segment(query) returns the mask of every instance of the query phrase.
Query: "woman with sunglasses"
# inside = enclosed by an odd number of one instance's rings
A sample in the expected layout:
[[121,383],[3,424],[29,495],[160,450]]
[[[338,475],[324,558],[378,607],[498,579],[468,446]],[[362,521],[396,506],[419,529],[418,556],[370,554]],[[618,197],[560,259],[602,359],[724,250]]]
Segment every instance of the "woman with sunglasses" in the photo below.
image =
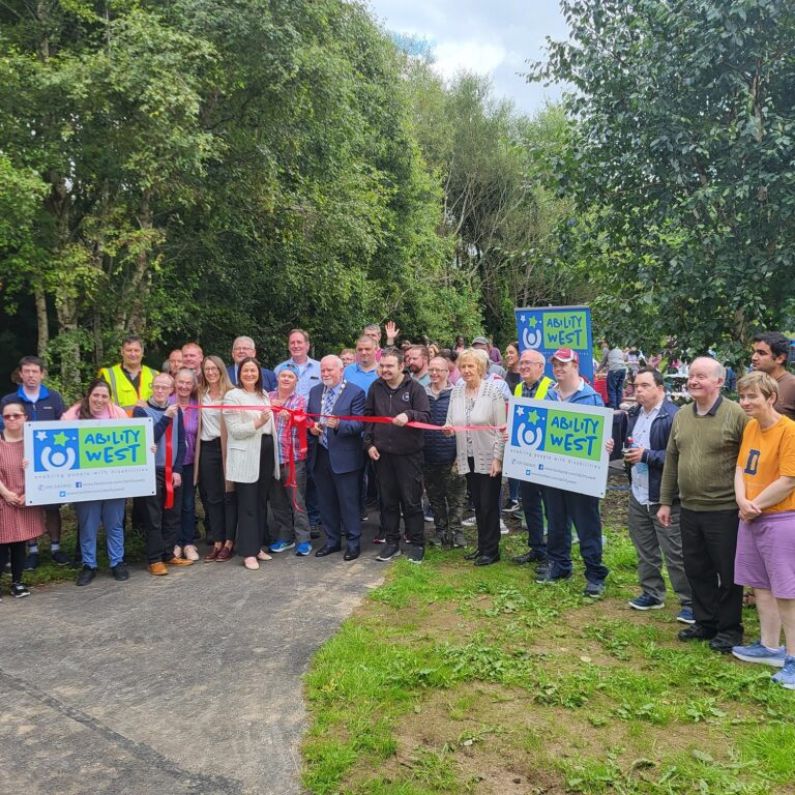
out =
[[23,460],[23,429],[26,419],[25,408],[20,402],[9,401],[2,408],[3,430],[0,434],[0,574],[4,571],[10,556],[12,578],[11,595],[17,598],[29,596],[30,592],[22,582],[22,577],[27,541],[34,539],[45,532],[44,511],[42,507],[25,505],[24,465]]

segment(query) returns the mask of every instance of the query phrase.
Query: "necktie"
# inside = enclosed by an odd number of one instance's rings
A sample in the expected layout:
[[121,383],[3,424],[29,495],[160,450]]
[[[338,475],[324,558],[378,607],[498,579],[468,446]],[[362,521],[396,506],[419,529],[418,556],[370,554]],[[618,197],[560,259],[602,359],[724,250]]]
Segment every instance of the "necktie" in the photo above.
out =
[[328,449],[327,427],[325,424],[325,416],[331,413],[334,403],[334,389],[327,389],[324,396],[321,411],[324,416],[323,418],[324,422],[323,429],[320,439],[320,443],[324,448]]

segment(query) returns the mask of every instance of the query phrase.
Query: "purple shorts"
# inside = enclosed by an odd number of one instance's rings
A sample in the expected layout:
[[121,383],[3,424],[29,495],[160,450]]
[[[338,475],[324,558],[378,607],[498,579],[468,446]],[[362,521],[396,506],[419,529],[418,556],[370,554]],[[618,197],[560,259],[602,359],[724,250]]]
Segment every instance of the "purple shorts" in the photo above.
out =
[[735,584],[770,590],[775,598],[784,599],[795,599],[795,512],[789,511],[770,514],[763,514],[751,522],[740,521],[737,542],[735,565]]

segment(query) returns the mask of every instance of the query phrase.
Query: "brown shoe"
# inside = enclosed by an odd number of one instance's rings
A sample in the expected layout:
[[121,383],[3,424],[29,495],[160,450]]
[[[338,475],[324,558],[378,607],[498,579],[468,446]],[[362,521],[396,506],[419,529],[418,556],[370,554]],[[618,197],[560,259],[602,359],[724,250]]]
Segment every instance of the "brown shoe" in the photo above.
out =
[[233,554],[233,549],[224,545],[218,553],[215,561],[221,562],[230,560]]
[[149,573],[155,576],[163,576],[168,574],[168,570],[165,564],[161,562],[156,562],[148,565],[148,569]]
[[164,562],[169,565],[180,566],[189,566],[193,564],[193,561],[182,558],[173,557],[170,559]]
[[211,562],[217,560],[221,551],[222,551],[223,547],[212,547],[204,557],[204,562]]

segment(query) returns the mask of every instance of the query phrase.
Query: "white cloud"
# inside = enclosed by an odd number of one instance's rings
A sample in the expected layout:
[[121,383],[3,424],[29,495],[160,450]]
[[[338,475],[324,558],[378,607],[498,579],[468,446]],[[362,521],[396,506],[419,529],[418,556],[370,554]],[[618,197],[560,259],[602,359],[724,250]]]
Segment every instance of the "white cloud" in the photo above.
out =
[[471,40],[469,41],[447,41],[436,44],[434,48],[435,60],[433,66],[434,70],[444,78],[449,80],[462,71],[473,72],[480,75],[489,75],[505,61],[508,54],[505,48],[497,44],[493,44],[480,41]]

